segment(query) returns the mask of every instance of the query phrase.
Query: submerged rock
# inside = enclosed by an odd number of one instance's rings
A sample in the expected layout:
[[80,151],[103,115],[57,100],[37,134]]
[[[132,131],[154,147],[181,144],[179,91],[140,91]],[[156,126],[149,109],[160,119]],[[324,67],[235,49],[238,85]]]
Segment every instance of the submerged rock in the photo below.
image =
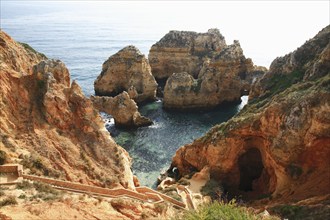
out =
[[181,177],[209,167],[210,178],[215,180],[222,184],[230,194],[235,196],[243,195],[243,199],[257,200],[261,197],[267,195],[268,199],[262,201],[262,205],[281,203],[289,204],[298,201],[318,196],[324,199],[329,198],[329,190],[330,180],[329,175],[330,133],[330,89],[330,69],[329,65],[330,55],[330,26],[327,26],[312,39],[292,53],[274,61],[270,69],[258,83],[258,90],[253,92],[253,96],[250,101],[239,114],[227,122],[213,127],[206,135],[192,143],[179,148],[174,157],[170,169],[176,166]]
[[138,103],[147,101],[151,100],[155,100],[156,96],[157,83],[151,73],[151,69],[148,61],[142,53],[134,46],[127,46],[115,54],[111,56],[108,60],[103,63],[102,72],[97,78],[94,83],[94,87],[96,95],[101,96],[115,96],[125,91],[129,94],[131,98]]
[[141,115],[138,111],[138,107],[134,100],[131,99],[127,92],[123,92],[115,97],[107,97],[91,96],[91,99],[94,105],[98,110],[106,113],[112,115],[115,121],[115,125],[118,127],[136,127],[147,126],[152,124],[151,120]]

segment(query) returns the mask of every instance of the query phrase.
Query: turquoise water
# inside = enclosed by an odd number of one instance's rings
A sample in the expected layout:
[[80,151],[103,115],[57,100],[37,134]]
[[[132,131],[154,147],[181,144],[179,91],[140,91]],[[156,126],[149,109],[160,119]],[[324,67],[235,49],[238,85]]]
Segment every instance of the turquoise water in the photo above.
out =
[[168,112],[163,110],[161,101],[159,101],[145,105],[140,108],[140,112],[144,115],[152,119],[154,123],[152,126],[139,128],[134,130],[128,130],[116,129],[111,118],[108,119],[107,128],[118,143],[128,151],[133,159],[133,171],[143,185],[153,186],[159,174],[167,169],[171,163],[171,159],[179,147],[185,144],[190,143],[195,139],[202,136],[214,125],[226,121],[239,111],[247,102],[247,96],[243,96],[241,104],[222,107],[216,110],[208,112],[183,113],[173,112]]
[[[137,46],[143,54],[147,54],[152,44],[156,42],[171,29],[183,30],[186,26],[180,26],[175,17],[158,18],[157,22],[153,22],[155,18],[155,10],[153,16],[137,10],[118,1],[107,5],[103,10],[99,11],[90,3],[85,7],[79,8],[80,4],[74,1],[70,3],[63,1],[59,4],[55,1],[38,1],[34,2],[18,1],[0,1],[1,7],[1,28],[16,40],[27,43],[37,50],[45,54],[50,58],[59,59],[63,61],[69,69],[72,80],[77,80],[86,96],[94,94],[93,83],[96,78],[101,72],[102,64],[107,58],[129,44]],[[144,185],[152,186],[160,172],[168,167],[175,152],[180,146],[191,142],[202,135],[214,125],[227,120],[240,110],[247,101],[247,97],[243,97],[242,104],[223,108],[207,113],[173,113],[164,111],[160,101],[145,105],[140,108],[141,113],[154,121],[154,125],[129,131],[116,129],[110,116],[103,115],[108,122],[106,126],[117,142],[127,150],[133,159],[133,171]],[[209,26],[204,24],[203,31],[207,30]]]

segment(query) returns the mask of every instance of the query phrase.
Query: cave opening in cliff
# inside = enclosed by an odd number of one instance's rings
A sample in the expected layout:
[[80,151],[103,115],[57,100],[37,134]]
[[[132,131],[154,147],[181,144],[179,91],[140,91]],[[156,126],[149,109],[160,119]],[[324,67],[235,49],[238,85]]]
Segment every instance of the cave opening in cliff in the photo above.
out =
[[250,148],[250,149],[239,157],[238,162],[240,175],[239,190],[247,192],[249,191],[253,191],[253,182],[258,179],[261,175],[264,168],[260,151],[256,148]]

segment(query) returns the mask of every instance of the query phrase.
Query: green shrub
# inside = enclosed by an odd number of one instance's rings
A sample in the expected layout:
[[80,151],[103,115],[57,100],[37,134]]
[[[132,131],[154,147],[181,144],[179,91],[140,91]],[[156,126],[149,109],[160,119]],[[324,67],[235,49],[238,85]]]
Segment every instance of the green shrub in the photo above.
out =
[[33,185],[38,192],[33,198],[39,198],[45,201],[60,199],[62,196],[62,192],[53,188],[49,185],[44,183],[38,182],[34,182]]
[[24,47],[26,51],[31,52],[42,57],[42,58],[47,59],[46,55],[42,53],[40,53],[33,49],[30,45],[26,43],[18,42],[20,44]]
[[16,188],[19,189],[29,189],[33,187],[33,183],[32,185],[29,181],[26,180],[23,180],[23,181],[16,184]]
[[8,197],[1,201],[0,202],[0,207],[10,205],[14,205],[18,204],[15,196],[8,196]]
[[21,163],[24,167],[24,168],[28,168],[30,169],[32,174],[42,175],[56,177],[54,178],[58,178],[62,175],[61,174],[59,171],[52,169],[48,168],[44,163],[44,162],[40,157],[34,156],[28,156],[24,155],[22,160]]
[[295,70],[288,74],[273,74],[267,83],[267,88],[271,96],[279,93],[290,87],[292,85],[302,80],[303,76],[304,76],[304,72],[300,70]]
[[266,218],[257,216],[252,213],[245,208],[243,207],[239,207],[233,199],[232,201],[228,203],[218,202],[214,202],[210,204],[204,205],[200,207],[196,210],[192,210],[185,212],[183,216],[178,217],[177,219],[188,220],[247,220],[270,219],[278,219],[274,217],[272,217]]
[[0,188],[0,197],[4,196],[5,194],[2,188]]
[[178,201],[182,202],[182,197],[176,193],[172,193],[174,194],[167,195]]
[[26,198],[26,195],[25,194],[22,194],[17,198],[24,199]]
[[188,181],[186,178],[181,178],[178,182],[179,184],[184,185],[190,185],[189,179]]
[[198,80],[194,80],[194,82],[191,88],[191,90],[195,92],[196,93],[198,93],[200,91],[202,82],[202,79],[196,79]]
[[163,213],[166,209],[166,205],[163,203],[157,203],[153,206],[155,207],[155,211],[158,213]]
[[201,189],[201,191],[202,195],[207,196],[209,196],[214,200],[220,199],[220,197],[223,191],[223,189],[220,183],[217,181],[213,179],[210,179]]
[[167,187],[162,190],[163,193],[168,193],[169,192],[176,191],[176,186],[169,186],[171,187]]
[[5,151],[0,150],[0,165],[2,165],[6,163],[7,159],[7,155]]
[[272,210],[274,212],[282,217],[291,219],[295,220],[296,219],[301,219],[304,217],[303,208],[302,206],[290,205],[278,205],[280,206],[273,207]]
[[57,190],[53,188],[49,185],[41,182],[34,182],[33,185],[38,192],[42,192],[47,193],[58,195],[60,193],[59,190]]

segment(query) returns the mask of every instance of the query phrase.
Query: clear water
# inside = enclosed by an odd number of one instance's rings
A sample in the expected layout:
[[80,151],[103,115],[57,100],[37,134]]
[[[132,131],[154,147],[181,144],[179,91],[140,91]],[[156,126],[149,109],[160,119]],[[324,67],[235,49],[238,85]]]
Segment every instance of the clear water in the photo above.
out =
[[[59,59],[63,61],[69,69],[72,79],[78,82],[87,96],[94,94],[93,83],[101,71],[102,63],[110,56],[125,46],[132,44],[138,47],[142,53],[147,54],[150,47],[171,29],[186,29],[178,26],[177,21],[171,17],[167,18],[163,21],[159,20],[157,24],[152,23],[148,16],[128,8],[122,7],[120,2],[114,2],[118,6],[105,8],[95,16],[95,11],[86,9],[74,10],[78,5],[74,2],[68,3],[61,1],[61,5],[56,5],[54,1],[43,2],[39,1],[33,3],[21,1],[13,2],[1,1],[1,28],[16,40],[27,43],[37,50],[45,54],[50,58]],[[241,104],[206,113],[173,113],[163,111],[161,102],[154,102],[141,107],[140,112],[154,121],[154,125],[129,131],[116,129],[110,116],[103,115],[108,122],[107,127],[116,141],[128,151],[133,159],[133,171],[144,185],[152,186],[161,172],[168,167],[175,152],[181,146],[191,142],[202,135],[214,125],[227,120],[240,110],[247,101],[247,97],[242,97],[243,100]]]
[[127,149],[133,159],[133,171],[138,177],[141,183],[152,187],[161,172],[165,171],[169,166],[172,158],[179,147],[185,144],[190,143],[195,139],[200,137],[204,134],[214,125],[226,121],[239,111],[247,102],[248,97],[243,95],[242,102],[238,105],[227,106],[216,110],[208,112],[182,113],[175,112],[168,112],[163,110],[161,101],[154,102],[141,107],[140,112],[144,115],[152,119],[154,123],[152,126],[139,128],[135,130],[126,130],[116,129],[112,120],[108,119],[107,128],[118,143],[126,149]]

